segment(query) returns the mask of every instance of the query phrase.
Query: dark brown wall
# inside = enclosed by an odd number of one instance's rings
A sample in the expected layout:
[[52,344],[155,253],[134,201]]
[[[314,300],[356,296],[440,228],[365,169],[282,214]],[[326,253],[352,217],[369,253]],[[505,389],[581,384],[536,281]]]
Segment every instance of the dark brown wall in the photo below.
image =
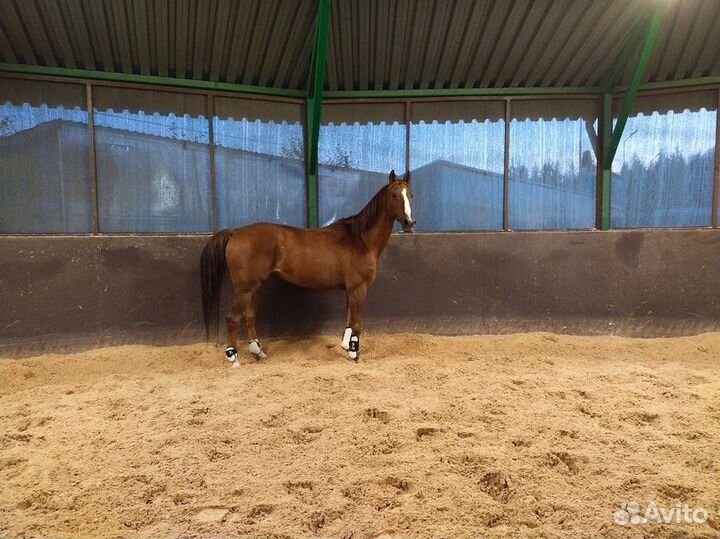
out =
[[[379,277],[370,293],[366,315],[367,331],[418,331],[450,334],[539,330],[578,333],[653,336],[687,334],[720,329],[720,230],[656,230],[650,231],[431,234],[394,236],[381,261]],[[194,342],[204,339],[200,315],[198,259],[207,236],[129,237],[0,237],[0,355],[21,355],[43,351],[63,351],[123,342],[157,344]],[[341,333],[344,326],[344,296],[338,292],[306,292],[276,280],[266,284],[259,315],[261,336],[315,334],[321,332]]]

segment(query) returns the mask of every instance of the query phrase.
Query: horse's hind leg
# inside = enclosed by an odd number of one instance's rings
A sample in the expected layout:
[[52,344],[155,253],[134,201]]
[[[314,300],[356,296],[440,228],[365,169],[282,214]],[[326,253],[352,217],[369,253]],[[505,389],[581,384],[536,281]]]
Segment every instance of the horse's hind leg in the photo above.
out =
[[240,325],[242,321],[243,315],[248,305],[251,301],[253,292],[241,291],[236,289],[230,311],[226,317],[227,329],[227,344],[225,352],[226,357],[233,367],[238,367],[237,336]]
[[249,302],[247,304],[243,313],[246,324],[249,342],[249,351],[255,355],[256,359],[262,359],[267,357],[261,346],[260,342],[258,338],[255,325],[257,309],[260,295],[259,287],[253,292]]

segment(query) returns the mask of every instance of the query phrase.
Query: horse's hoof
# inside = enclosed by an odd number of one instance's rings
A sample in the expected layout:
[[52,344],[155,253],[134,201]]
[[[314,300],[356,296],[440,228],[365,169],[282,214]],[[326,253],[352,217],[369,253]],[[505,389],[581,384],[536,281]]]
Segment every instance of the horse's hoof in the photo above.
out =
[[258,361],[262,359],[266,359],[267,358],[267,354],[265,352],[261,351],[260,353],[255,355],[255,359]]
[[239,368],[240,366],[240,365],[239,361],[235,361],[231,363],[231,368]]
[[358,352],[353,351],[349,351],[348,354],[349,359],[350,359],[357,362],[358,358]]

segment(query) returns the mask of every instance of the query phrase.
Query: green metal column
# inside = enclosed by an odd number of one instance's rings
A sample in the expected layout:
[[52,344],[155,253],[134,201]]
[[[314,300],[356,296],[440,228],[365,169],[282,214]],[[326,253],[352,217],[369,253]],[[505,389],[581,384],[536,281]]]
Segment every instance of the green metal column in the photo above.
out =
[[608,230],[611,225],[611,198],[612,164],[635,99],[645,75],[662,23],[666,10],[665,2],[658,2],[650,23],[643,45],[638,62],[636,66],[629,86],[626,91],[616,125],[612,129],[612,91],[603,93],[603,126],[602,130],[603,164],[601,183],[602,191],[601,230]]
[[602,103],[602,112],[601,116],[600,129],[602,140],[602,165],[601,188],[601,205],[600,230],[608,230],[610,226],[611,200],[611,182],[612,176],[611,169],[612,159],[609,166],[607,158],[609,150],[609,146],[612,136],[612,106],[613,104],[612,93],[604,93]]
[[318,211],[318,153],[319,135],[322,107],[323,89],[325,78],[325,69],[331,9],[331,0],[319,0],[312,66],[312,74],[307,103],[306,156],[307,169],[308,225],[314,229],[319,226]]
[[658,2],[657,7],[652,19],[639,59],[629,86],[625,93],[625,95],[615,128],[613,129],[611,141],[606,155],[605,168],[610,168],[635,99],[646,72],[655,43],[660,30],[665,12],[665,2]]

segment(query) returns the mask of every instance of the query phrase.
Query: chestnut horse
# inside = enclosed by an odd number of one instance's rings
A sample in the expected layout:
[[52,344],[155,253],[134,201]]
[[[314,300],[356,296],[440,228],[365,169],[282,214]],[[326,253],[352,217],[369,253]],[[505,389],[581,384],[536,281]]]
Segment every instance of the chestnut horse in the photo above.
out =
[[258,359],[266,357],[255,329],[256,313],[260,286],[272,273],[293,284],[312,289],[345,289],[347,296],[347,322],[341,345],[351,359],[357,360],[362,329],[362,313],[368,289],[376,278],[378,259],[388,243],[395,221],[400,221],[404,232],[411,232],[415,223],[412,218],[411,203],[412,196],[409,171],[401,181],[391,170],[388,184],[381,188],[359,213],[319,229],[306,229],[267,223],[259,223],[231,230],[227,229],[215,233],[204,248],[201,259],[202,298],[206,335],[209,339],[211,319],[216,321],[221,285],[227,269],[235,292],[230,312],[227,316],[227,344],[225,355],[234,368],[238,366],[237,334],[241,321],[245,320],[249,342],[249,351]]

